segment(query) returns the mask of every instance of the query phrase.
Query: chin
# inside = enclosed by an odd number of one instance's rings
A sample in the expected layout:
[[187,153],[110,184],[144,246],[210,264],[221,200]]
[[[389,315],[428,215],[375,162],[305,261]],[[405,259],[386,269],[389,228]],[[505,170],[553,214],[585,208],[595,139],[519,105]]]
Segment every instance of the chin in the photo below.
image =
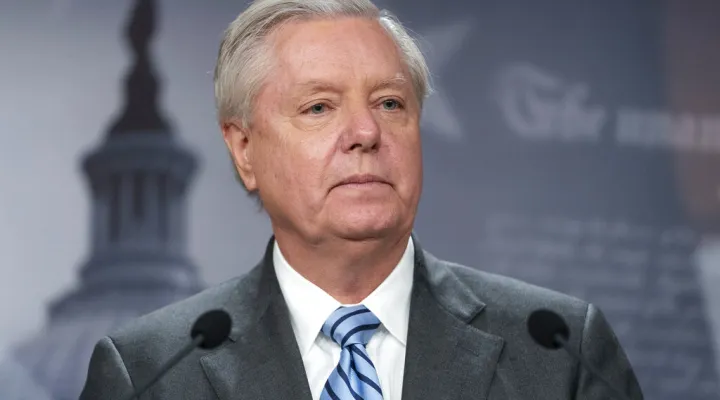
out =
[[398,218],[398,213],[391,210],[375,210],[369,209],[349,210],[337,214],[329,221],[335,231],[342,237],[349,240],[368,240],[382,238],[396,231],[400,225],[400,218]]

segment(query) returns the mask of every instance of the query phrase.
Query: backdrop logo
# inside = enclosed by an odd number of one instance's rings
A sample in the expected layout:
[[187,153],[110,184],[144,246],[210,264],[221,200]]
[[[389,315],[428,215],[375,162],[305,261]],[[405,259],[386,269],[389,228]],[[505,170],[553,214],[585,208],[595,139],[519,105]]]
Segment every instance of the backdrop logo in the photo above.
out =
[[522,64],[509,67],[501,76],[499,99],[501,109],[510,128],[521,137],[532,139],[546,139],[585,140],[595,141],[600,134],[606,119],[606,111],[600,107],[588,105],[589,89],[587,84],[569,84],[556,77],[539,70],[530,65]]
[[611,139],[616,145],[626,147],[661,148],[688,151],[720,152],[720,115],[699,115],[687,113],[674,114],[659,110],[646,110],[629,107],[612,110],[605,106],[592,103],[590,85],[583,82],[570,82],[557,75],[542,70],[532,64],[522,63],[508,66],[501,71],[498,81],[497,101],[502,115],[509,129],[521,138],[529,140],[594,143],[601,141],[603,135],[611,135]]

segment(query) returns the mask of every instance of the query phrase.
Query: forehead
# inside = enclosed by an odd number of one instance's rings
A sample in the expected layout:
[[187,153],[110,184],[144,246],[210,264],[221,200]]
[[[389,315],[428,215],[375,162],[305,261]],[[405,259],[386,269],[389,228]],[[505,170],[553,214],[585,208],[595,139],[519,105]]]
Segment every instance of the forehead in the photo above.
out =
[[308,80],[344,79],[353,76],[373,80],[385,80],[405,73],[402,60],[394,42],[378,22],[370,19],[345,17],[336,19],[313,19],[297,21],[285,24],[274,32],[269,38],[278,70],[274,72],[292,82]]

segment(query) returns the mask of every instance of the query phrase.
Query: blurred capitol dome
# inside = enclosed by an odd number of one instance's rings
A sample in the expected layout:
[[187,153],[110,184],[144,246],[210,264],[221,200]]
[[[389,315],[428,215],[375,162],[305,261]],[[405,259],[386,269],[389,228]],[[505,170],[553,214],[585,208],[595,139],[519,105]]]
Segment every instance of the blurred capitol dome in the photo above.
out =
[[[113,329],[127,321],[198,292],[203,286],[196,268],[186,254],[186,192],[196,167],[196,158],[181,146],[157,104],[159,82],[155,77],[148,49],[155,22],[155,0],[137,0],[126,31],[133,53],[134,64],[125,82],[125,108],[108,132],[101,145],[84,158],[83,165],[92,198],[92,242],[90,255],[81,269],[77,288],[49,306],[46,330],[14,348],[14,357],[55,400],[77,400],[85,381],[89,361],[96,342]],[[13,398],[0,395],[1,400]]]

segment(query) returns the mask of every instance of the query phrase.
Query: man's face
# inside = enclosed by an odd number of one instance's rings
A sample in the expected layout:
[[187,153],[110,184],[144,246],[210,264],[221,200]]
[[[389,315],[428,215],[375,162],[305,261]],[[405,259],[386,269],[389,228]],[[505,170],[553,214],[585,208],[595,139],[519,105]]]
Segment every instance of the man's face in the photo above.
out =
[[248,158],[240,172],[249,190],[257,189],[275,228],[297,234],[314,243],[332,237],[354,240],[373,239],[411,231],[421,191],[422,172],[419,127],[420,110],[408,72],[394,43],[377,22],[356,18],[342,18],[330,20],[311,20],[288,23],[277,30],[268,39],[273,50],[274,66],[256,99],[252,125],[246,134],[225,134],[236,161]]

